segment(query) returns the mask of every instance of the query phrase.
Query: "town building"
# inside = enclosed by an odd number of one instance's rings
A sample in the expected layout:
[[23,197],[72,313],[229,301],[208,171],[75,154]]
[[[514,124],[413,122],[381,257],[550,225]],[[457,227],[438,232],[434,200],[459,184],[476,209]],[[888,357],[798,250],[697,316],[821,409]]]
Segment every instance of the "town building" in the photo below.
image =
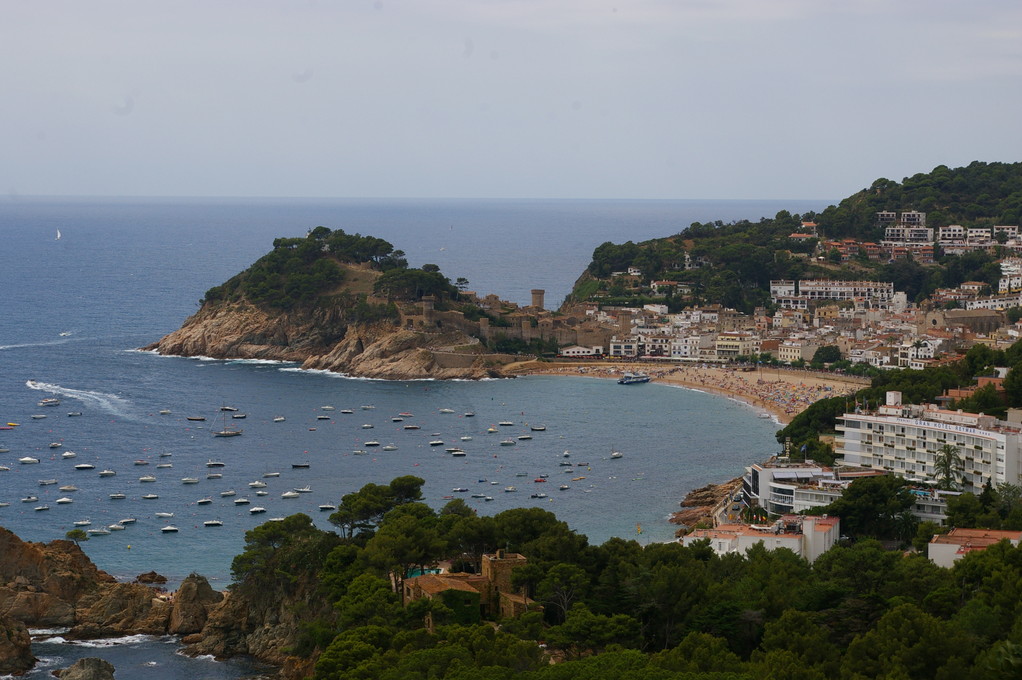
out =
[[983,550],[1003,540],[1007,540],[1012,546],[1017,547],[1022,541],[1022,531],[1011,531],[961,528],[954,528],[946,534],[934,536],[928,545],[928,558],[938,566],[949,568],[958,560],[973,551]]
[[840,522],[838,517],[787,515],[768,525],[723,524],[711,529],[698,529],[681,538],[681,544],[688,546],[700,540],[709,540],[710,546],[717,555],[737,554],[742,555],[755,545],[760,544],[770,550],[786,548],[811,563],[836,544],[840,536]]
[[902,405],[901,392],[888,392],[885,404],[871,411],[858,407],[855,412],[844,414],[839,421],[835,447],[839,465],[887,471],[915,482],[935,484],[939,479],[935,464],[938,451],[947,443],[957,448],[963,462],[960,480],[965,490],[979,493],[985,484],[1019,484],[1022,479],[1022,430],[1018,425],[999,420],[993,416],[941,409],[934,405]]

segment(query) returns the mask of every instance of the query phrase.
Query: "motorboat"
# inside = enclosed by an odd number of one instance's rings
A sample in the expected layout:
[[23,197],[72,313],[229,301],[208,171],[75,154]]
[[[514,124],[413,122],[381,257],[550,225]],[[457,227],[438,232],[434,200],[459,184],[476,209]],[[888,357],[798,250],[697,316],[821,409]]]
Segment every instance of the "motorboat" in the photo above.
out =
[[123,531],[126,527],[118,523],[113,523],[115,524],[108,525],[107,529],[110,531]]
[[175,533],[179,531],[177,527],[173,525],[167,525],[161,528],[161,533]]
[[91,520],[87,519],[79,520],[73,522],[73,526],[78,527],[83,527],[91,525]]
[[498,429],[496,427],[492,427],[492,426],[486,429],[487,433],[494,433],[498,432]]
[[549,496],[545,493],[541,492],[537,493],[534,493],[530,495],[531,498],[536,499],[546,498]]
[[364,446],[369,447],[373,447],[380,446],[380,442],[375,440],[372,440],[364,442]]
[[170,518],[174,517],[174,513],[172,512],[157,512],[153,515],[158,518]]
[[236,491],[234,489],[231,489],[223,491],[220,494],[221,497],[232,497],[236,495]]
[[45,398],[36,403],[39,407],[54,407],[60,405],[60,400],[56,398]]
[[281,494],[281,498],[288,499],[292,499],[301,497],[299,493],[295,491],[286,491]]
[[202,422],[206,420],[207,419],[203,416],[190,416],[186,417],[187,422],[188,421],[197,422]]
[[456,449],[452,451],[449,451],[453,458],[454,457],[464,457],[467,455],[465,451],[461,449]]
[[544,425],[532,425],[534,426],[530,426],[530,430],[536,432],[541,432],[546,430],[546,426]]
[[161,452],[159,455],[160,458],[169,457],[171,457],[173,454],[169,452]]
[[246,505],[250,504],[250,499],[243,497],[239,497],[241,498],[237,498],[233,501],[236,506]]
[[247,485],[251,488],[264,488],[268,485],[265,482],[258,480],[251,482]]
[[149,494],[145,494],[140,497],[144,500],[155,500],[159,498],[158,494],[155,494],[151,493]]
[[110,533],[109,529],[103,528],[98,528],[94,529],[89,529],[85,531],[88,536],[94,536],[109,535]]
[[651,380],[650,376],[644,373],[626,372],[618,379],[617,383],[623,385],[647,383]]
[[277,416],[273,418],[273,422],[283,422],[287,419],[283,416]]
[[264,489],[259,489],[255,491],[255,495],[259,496],[263,496],[268,495],[269,492]]
[[259,506],[255,506],[249,509],[250,514],[261,514],[266,512],[266,508]]
[[397,446],[393,444],[389,444],[382,447],[382,450],[387,451],[393,451],[397,450]]
[[127,498],[126,494],[122,493],[111,493],[108,497],[112,500],[123,500]]
[[504,492],[516,492],[517,490],[515,486],[507,486],[504,488]]
[[613,459],[618,459],[623,457],[623,454],[620,452],[615,450],[610,454],[610,458]]
[[469,490],[468,488],[464,487],[456,487],[452,489],[452,492],[461,493],[468,492]]
[[128,517],[122,519],[118,521],[118,524],[124,525],[135,524],[137,520],[133,517]]
[[75,464],[74,469],[77,470],[92,470],[96,467],[93,464],[86,463]]
[[470,441],[472,440],[472,436],[466,435],[459,438],[462,441]]
[[406,425],[402,427],[404,428],[402,429],[409,430],[419,430],[421,426],[415,425]]
[[430,447],[431,446],[443,446],[444,442],[441,440],[433,440],[429,442]]
[[516,444],[515,440],[511,439],[505,439],[500,442],[500,446],[513,446]]
[[344,414],[353,414],[353,410],[351,409],[343,409],[339,411],[339,413]]
[[219,410],[223,412],[235,412],[239,410],[235,407],[226,405],[222,405]]
[[326,411],[331,411],[335,410],[335,407],[331,405],[324,405],[326,406],[321,406],[321,410]]
[[186,478],[182,478],[181,482],[184,484],[196,484],[199,482],[198,478],[192,477],[184,477]]
[[108,469],[103,469],[105,470],[102,470],[98,473],[100,477],[108,477],[115,476],[116,472],[112,470]]
[[320,511],[332,511],[336,510],[336,505],[332,504],[322,504],[318,506]]
[[38,480],[38,484],[41,486],[53,485],[57,484],[58,480],[54,479],[41,479],[43,480]]
[[168,469],[173,468],[173,464],[171,463],[160,463],[156,465],[157,470],[158,469]]
[[241,413],[236,413],[231,415],[232,419],[243,419],[247,418],[247,414]]
[[530,440],[532,439],[532,435],[528,434],[522,434],[517,437],[518,440]]
[[149,461],[144,459],[137,459],[134,461],[134,465],[139,466],[144,466],[149,465]]
[[317,416],[317,420],[330,420],[330,415],[321,414]]
[[72,412],[68,412],[67,416],[70,417],[79,417],[83,415],[83,413],[79,411],[76,411]]
[[161,415],[167,415],[171,414],[171,410],[169,409],[161,409],[157,412]]
[[501,421],[497,425],[505,427],[512,426],[515,424],[511,421]]
[[225,463],[221,461],[211,459],[206,462],[206,467],[211,468],[221,467],[225,467]]
[[49,448],[53,449],[60,448],[64,445],[60,442],[52,442],[49,444]]
[[74,492],[78,491],[78,487],[74,485],[65,485],[59,487],[59,491],[66,493],[70,492]]
[[438,413],[443,414],[452,414],[456,412],[452,409],[448,408],[442,408],[438,410]]
[[75,458],[77,454],[73,451],[67,450],[69,451],[66,451],[62,452],[61,457],[64,459],[68,459]]
[[203,522],[203,527],[219,527],[223,526],[223,522],[219,520],[207,520]]
[[374,425],[369,423],[367,423],[362,425],[362,429],[374,429]]
[[265,478],[270,478],[279,477],[281,473],[277,472],[268,472],[263,474],[264,479]]
[[38,497],[34,495],[30,495],[20,499],[22,503],[34,502],[38,502]]
[[50,509],[48,505],[42,505],[34,508],[34,511],[47,511]]
[[146,483],[153,483],[157,481],[155,476],[150,475],[146,475],[139,478],[139,482]]
[[221,479],[223,477],[222,473],[210,473],[206,475],[206,479],[211,480],[217,479]]
[[306,462],[304,463],[292,463],[291,465],[292,469],[305,469],[310,468],[310,463]]
[[73,503],[73,499],[69,497],[65,496],[60,498],[59,498],[54,502],[57,504],[68,504]]
[[359,407],[363,410],[371,410],[375,409],[375,405],[362,405]]
[[213,502],[212,498],[208,497],[207,497],[197,500],[196,503],[198,505],[207,505],[212,503]]
[[22,464],[37,464],[40,462],[38,458],[27,456],[24,457],[20,458],[19,457],[18,462]]
[[311,493],[311,486],[307,485],[305,485],[307,486],[294,488],[293,491],[297,492],[298,493]]

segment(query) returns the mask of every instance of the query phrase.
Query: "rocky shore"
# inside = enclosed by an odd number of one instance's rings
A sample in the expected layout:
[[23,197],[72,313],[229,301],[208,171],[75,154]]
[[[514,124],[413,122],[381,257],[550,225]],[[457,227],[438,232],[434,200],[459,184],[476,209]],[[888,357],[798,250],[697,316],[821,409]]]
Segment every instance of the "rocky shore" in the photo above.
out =
[[507,360],[485,352],[477,340],[455,330],[430,330],[402,328],[390,322],[350,323],[328,310],[270,313],[256,306],[242,302],[226,304],[206,304],[177,330],[141,349],[174,356],[204,356],[222,359],[255,359],[297,362],[302,368],[324,370],[362,377],[385,379],[476,379],[504,376],[499,366]]
[[34,666],[28,628],[60,628],[67,639],[92,639],[141,634],[182,636],[182,642],[191,646],[185,652],[214,655],[221,658],[244,653],[284,669],[282,677],[306,677],[310,670],[306,661],[295,659],[288,653],[298,634],[297,603],[309,593],[300,593],[289,599],[278,597],[273,593],[261,593],[258,601],[239,596],[231,597],[212,589],[205,578],[194,573],[186,578],[176,592],[168,594],[153,585],[119,582],[95,566],[74,542],[56,539],[48,544],[25,542],[7,529],[0,529],[0,674],[21,673]]
[[712,484],[690,491],[680,503],[683,510],[672,513],[669,520],[672,524],[681,525],[675,535],[680,536],[687,534],[699,525],[713,526],[714,509],[726,499],[732,497],[743,485],[740,477],[721,484]]

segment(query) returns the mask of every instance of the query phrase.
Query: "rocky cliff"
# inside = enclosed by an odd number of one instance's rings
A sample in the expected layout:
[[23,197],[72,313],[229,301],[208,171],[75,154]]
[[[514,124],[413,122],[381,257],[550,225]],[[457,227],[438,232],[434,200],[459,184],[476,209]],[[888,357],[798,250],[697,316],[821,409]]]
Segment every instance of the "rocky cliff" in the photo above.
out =
[[26,626],[36,628],[67,627],[66,637],[79,639],[138,634],[186,634],[199,632],[223,596],[213,591],[202,576],[190,575],[173,598],[149,586],[137,583],[121,583],[95,566],[74,542],[59,540],[46,544],[26,542],[0,526],[0,661],[26,659],[21,649],[28,636],[20,632]]
[[474,379],[501,376],[491,355],[481,354],[452,366],[438,358],[445,347],[473,344],[475,340],[459,332],[401,328],[391,322],[352,324],[345,321],[340,311],[321,308],[300,312],[270,312],[246,302],[206,304],[177,330],[143,349],[167,355],[276,360],[300,362],[303,368],[327,370],[356,376],[387,379],[456,378]]

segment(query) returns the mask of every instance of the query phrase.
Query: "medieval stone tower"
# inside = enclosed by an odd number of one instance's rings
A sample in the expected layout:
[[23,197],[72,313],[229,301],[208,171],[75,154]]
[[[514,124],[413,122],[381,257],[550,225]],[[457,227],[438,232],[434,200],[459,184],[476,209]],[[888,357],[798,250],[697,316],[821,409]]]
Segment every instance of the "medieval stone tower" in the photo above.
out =
[[532,289],[531,292],[532,302],[531,306],[535,308],[544,309],[544,301],[545,289]]

